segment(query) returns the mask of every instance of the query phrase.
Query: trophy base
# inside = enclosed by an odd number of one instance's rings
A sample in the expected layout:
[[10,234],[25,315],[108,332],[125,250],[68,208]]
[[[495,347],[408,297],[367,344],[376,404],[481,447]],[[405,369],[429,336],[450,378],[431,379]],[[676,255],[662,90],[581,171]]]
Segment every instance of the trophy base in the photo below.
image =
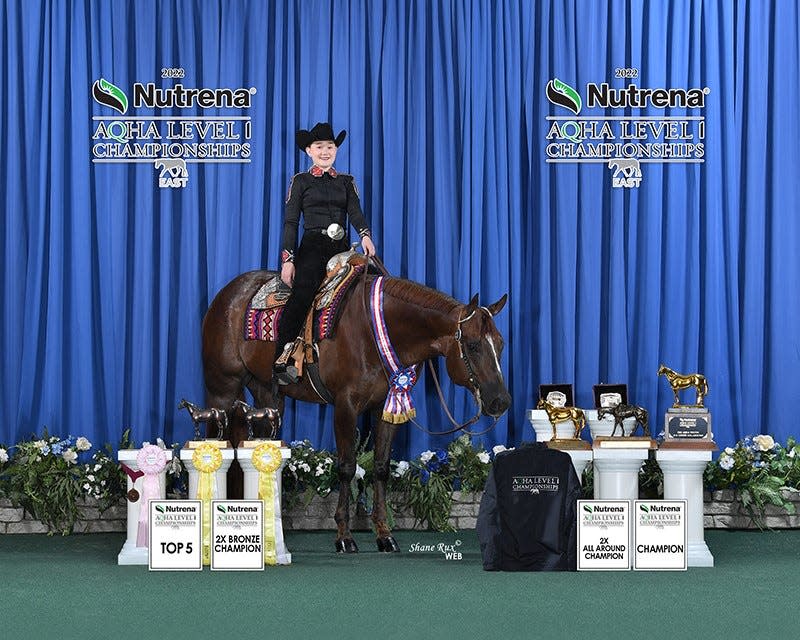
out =
[[231,448],[231,443],[226,440],[206,439],[208,440],[191,440],[186,442],[185,448],[191,449],[195,449],[204,444],[209,444],[213,446],[218,448],[223,449]]
[[679,439],[668,439],[661,443],[659,447],[660,450],[675,450],[698,451],[715,451],[719,448],[713,440],[701,440]]
[[593,447],[596,449],[641,449],[654,450],[658,448],[656,442],[652,438],[646,437],[624,436],[617,437],[605,436],[599,436],[593,440]]
[[590,450],[591,446],[588,442],[578,438],[568,438],[566,439],[552,439],[546,442],[549,449],[550,448],[564,451],[573,450]]
[[262,444],[271,443],[275,445],[279,448],[285,448],[286,444],[282,440],[260,439],[253,439],[251,440],[244,440],[239,443],[239,447],[246,449],[253,449],[257,447]]

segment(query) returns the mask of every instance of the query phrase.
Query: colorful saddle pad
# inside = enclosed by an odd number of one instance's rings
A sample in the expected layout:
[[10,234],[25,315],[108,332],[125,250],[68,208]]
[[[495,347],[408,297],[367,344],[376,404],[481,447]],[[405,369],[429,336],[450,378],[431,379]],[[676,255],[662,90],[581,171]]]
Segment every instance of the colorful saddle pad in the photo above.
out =
[[[366,267],[362,264],[346,264],[322,284],[314,302],[314,330],[313,335],[315,341],[332,338],[348,292]],[[282,286],[274,282],[281,279],[276,275],[264,284],[255,295],[246,309],[245,316],[244,336],[246,340],[276,341],[280,318],[288,295],[283,296]]]

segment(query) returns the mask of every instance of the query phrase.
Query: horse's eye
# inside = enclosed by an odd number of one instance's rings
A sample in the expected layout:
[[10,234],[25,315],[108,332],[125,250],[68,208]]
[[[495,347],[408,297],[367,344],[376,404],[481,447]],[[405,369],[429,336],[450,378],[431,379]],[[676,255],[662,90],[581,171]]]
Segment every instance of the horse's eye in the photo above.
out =
[[478,353],[480,350],[480,341],[471,341],[467,343],[468,352],[472,353]]

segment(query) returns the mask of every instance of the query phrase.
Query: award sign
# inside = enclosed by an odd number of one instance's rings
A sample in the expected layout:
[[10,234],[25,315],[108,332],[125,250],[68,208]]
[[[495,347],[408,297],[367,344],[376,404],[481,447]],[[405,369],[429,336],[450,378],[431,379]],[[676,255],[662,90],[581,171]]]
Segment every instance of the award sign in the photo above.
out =
[[577,570],[626,571],[630,569],[630,527],[629,522],[630,504],[629,500],[580,500],[578,503]]
[[648,570],[679,571],[687,569],[687,519],[687,500],[657,500],[653,501],[637,500],[634,504],[634,570]]
[[711,430],[711,418],[709,410],[704,407],[689,407],[684,406],[669,408],[665,415],[664,441],[659,448],[669,449],[717,450],[717,446],[713,439],[713,434]]
[[212,505],[212,524],[211,569],[240,571],[249,570],[264,570],[263,521],[263,502],[259,500],[213,500]]
[[149,529],[149,569],[154,571],[161,570],[188,570],[202,571],[202,543],[201,532],[202,506],[200,500],[149,500]]
[[665,434],[668,439],[691,440],[711,440],[711,419],[709,409],[703,408],[680,407],[682,408],[670,408],[667,412],[665,418]]

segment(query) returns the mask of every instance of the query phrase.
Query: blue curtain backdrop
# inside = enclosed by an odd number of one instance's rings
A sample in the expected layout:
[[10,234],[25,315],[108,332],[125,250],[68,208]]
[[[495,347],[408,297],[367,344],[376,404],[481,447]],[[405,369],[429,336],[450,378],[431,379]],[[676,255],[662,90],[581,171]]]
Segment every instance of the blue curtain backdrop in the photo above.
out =
[[[9,444],[47,425],[51,433],[88,435],[95,443],[114,442],[128,425],[137,439],[183,440],[191,434],[190,418],[176,409],[180,397],[203,401],[199,343],[200,321],[215,292],[241,271],[277,266],[284,197],[291,175],[308,166],[293,144],[295,130],[325,119],[349,131],[336,165],[356,176],[379,250],[390,271],[440,289],[465,302],[477,290],[486,303],[509,291],[510,303],[496,321],[508,344],[501,360],[514,401],[508,415],[482,442],[512,445],[533,435],[525,417],[542,382],[572,382],[580,405],[591,406],[591,387],[599,381],[628,383],[631,399],[649,409],[657,426],[672,398],[668,385],[655,374],[660,363],[708,375],[716,440],[726,446],[747,433],[798,434],[795,413],[800,402],[800,206],[798,9],[795,2],[478,1],[52,1],[0,2],[0,140],[2,289],[0,387],[0,441]],[[546,83],[555,76],[576,87],[604,81],[623,86],[612,74],[617,67],[638,68],[640,87],[708,87],[704,165],[648,165],[639,189],[614,189],[605,166],[545,163],[546,116],[556,112],[545,96]],[[93,116],[110,113],[91,98],[90,87],[101,76],[126,89],[136,82],[173,86],[159,77],[162,67],[182,67],[185,87],[253,87],[251,164],[193,164],[186,189],[159,189],[152,164],[91,164]],[[330,409],[289,402],[284,439],[307,437],[320,446],[333,447]],[[398,459],[447,442],[405,427],[394,450]],[[442,414],[426,381],[415,392],[422,423],[443,428]],[[459,416],[471,415],[471,399],[448,384],[446,391]],[[143,110],[136,115],[213,115],[231,110]]]

